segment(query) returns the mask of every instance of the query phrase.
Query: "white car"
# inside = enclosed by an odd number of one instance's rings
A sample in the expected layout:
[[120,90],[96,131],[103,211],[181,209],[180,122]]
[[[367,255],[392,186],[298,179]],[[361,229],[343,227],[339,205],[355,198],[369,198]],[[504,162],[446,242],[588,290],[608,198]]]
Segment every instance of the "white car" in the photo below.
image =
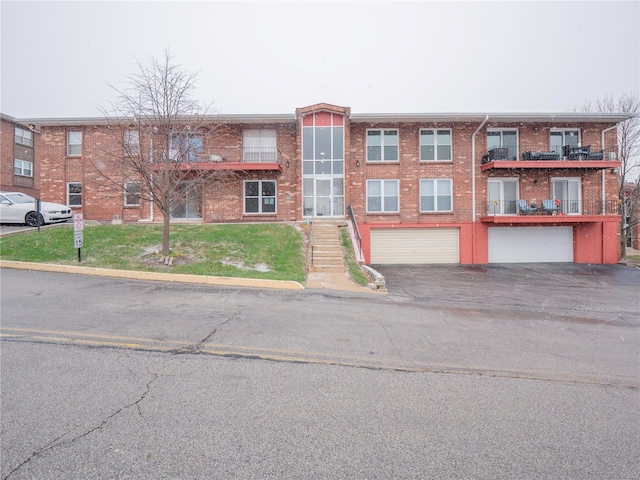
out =
[[12,223],[25,224],[29,226],[38,226],[38,223],[43,224],[68,221],[67,220],[72,218],[72,212],[70,207],[62,204],[41,201],[39,215],[36,209],[36,199],[30,196],[20,192],[0,192],[0,223]]

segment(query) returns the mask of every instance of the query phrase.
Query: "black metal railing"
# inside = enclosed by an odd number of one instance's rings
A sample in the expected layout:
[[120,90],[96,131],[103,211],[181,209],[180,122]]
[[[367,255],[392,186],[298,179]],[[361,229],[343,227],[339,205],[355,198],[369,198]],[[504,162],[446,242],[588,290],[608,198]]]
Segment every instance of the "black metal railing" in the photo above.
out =
[[218,162],[222,162],[227,161],[225,157],[216,153],[208,153],[196,151],[182,152],[177,150],[171,149],[168,153],[164,151],[154,153],[153,159],[153,163],[163,163],[167,157],[170,163],[195,163]]
[[525,215],[586,215],[619,214],[620,211],[619,204],[616,200],[598,200],[586,199],[580,200],[538,199],[530,200],[520,199],[518,200],[491,200],[486,203],[485,215],[514,215],[518,216]]
[[357,223],[353,209],[351,205],[348,205],[347,209],[350,221],[351,221],[354,233],[356,245],[358,250],[358,254],[362,253],[361,239],[361,235]]
[[280,154],[277,148],[273,147],[243,147],[242,151],[243,157],[243,162],[255,162],[259,163],[266,162],[278,162],[280,158]]
[[550,147],[542,147],[539,145],[521,145],[517,148],[514,146],[494,147],[482,152],[482,164],[494,161],[501,161],[508,160],[515,161],[519,160],[524,161],[551,161],[581,160],[589,161],[598,160],[617,161],[617,147],[609,147],[602,149],[592,145],[578,146],[569,146],[569,145]]

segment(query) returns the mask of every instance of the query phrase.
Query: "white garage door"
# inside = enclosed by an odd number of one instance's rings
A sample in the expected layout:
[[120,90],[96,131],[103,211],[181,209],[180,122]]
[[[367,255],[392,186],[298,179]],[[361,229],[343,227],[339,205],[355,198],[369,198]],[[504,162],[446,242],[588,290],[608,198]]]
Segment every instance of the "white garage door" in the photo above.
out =
[[371,229],[371,264],[425,264],[448,263],[459,263],[459,230],[455,228],[395,228],[391,229]]
[[489,263],[521,263],[544,262],[573,262],[573,227],[489,227],[488,237]]

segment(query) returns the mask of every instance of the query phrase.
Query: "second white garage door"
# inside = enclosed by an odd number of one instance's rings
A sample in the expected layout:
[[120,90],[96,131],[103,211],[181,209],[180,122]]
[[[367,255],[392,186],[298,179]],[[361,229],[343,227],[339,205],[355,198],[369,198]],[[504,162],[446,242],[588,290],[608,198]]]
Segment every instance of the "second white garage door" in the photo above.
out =
[[522,263],[545,262],[573,262],[573,227],[490,227],[488,233],[488,263]]
[[390,228],[386,229],[371,229],[371,264],[426,264],[449,263],[459,263],[459,229],[455,228]]

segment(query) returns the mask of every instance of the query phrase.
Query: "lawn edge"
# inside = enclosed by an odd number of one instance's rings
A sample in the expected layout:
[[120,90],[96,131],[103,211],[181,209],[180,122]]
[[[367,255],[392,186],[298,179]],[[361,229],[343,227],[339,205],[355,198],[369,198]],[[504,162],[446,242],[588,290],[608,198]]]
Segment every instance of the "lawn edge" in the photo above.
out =
[[230,286],[292,290],[305,290],[304,286],[296,281],[285,281],[266,279],[261,279],[226,277],[186,274],[123,270],[102,268],[64,265],[18,261],[0,260],[0,268],[5,268],[75,274],[152,281],[159,281],[222,286]]

